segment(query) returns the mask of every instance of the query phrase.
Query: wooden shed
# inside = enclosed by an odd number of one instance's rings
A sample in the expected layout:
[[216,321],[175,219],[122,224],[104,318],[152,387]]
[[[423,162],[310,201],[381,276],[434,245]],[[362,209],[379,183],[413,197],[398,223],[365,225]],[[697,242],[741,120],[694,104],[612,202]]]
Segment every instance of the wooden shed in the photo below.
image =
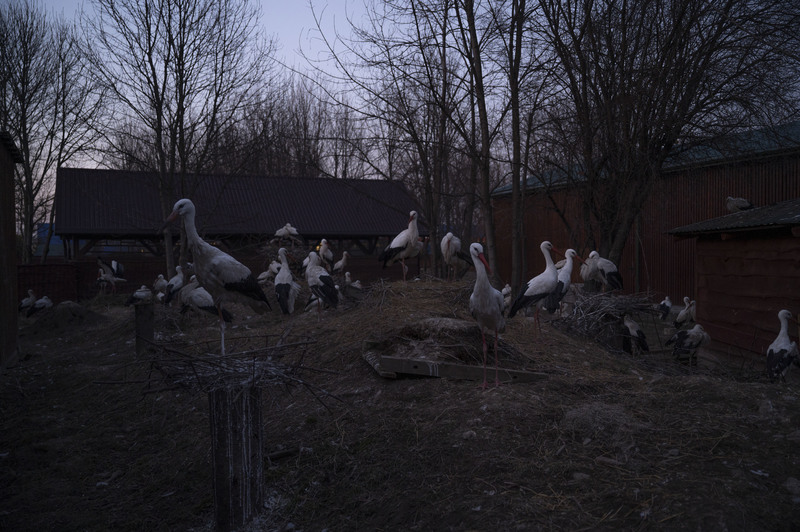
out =
[[17,311],[18,302],[16,241],[14,177],[15,165],[24,162],[10,134],[0,131],[0,306],[0,315],[5,316],[0,322],[0,371],[15,362],[17,358],[17,330],[18,326]]
[[[730,356],[764,355],[780,329],[777,313],[782,309],[789,309],[796,317],[800,311],[800,198],[754,209],[731,214],[676,228],[669,232],[677,239],[694,239],[696,248],[695,273],[697,319],[716,342],[717,348],[721,344]],[[790,325],[790,336],[797,337],[798,328]]]
[[[275,231],[289,222],[301,232],[304,246],[312,247],[325,237],[339,257],[347,249],[351,256],[349,268],[354,279],[369,283],[382,277],[401,278],[400,266],[383,270],[376,258],[383,246],[407,226],[409,211],[419,209],[419,204],[402,183],[397,181],[274,177],[210,174],[195,176],[197,185],[190,197],[198,208],[197,224],[201,235],[235,256],[258,274],[276,257],[265,255],[265,246],[274,236]],[[96,257],[118,260],[124,264],[127,282],[121,289],[132,290],[142,284],[150,285],[159,273],[165,274],[164,250],[160,228],[163,222],[158,193],[157,177],[154,173],[104,169],[60,168],[57,175],[55,202],[55,233],[62,238],[65,257],[48,257],[48,264],[20,268],[20,289],[49,289],[54,301],[92,297],[98,292]],[[427,234],[426,225],[420,222],[420,234]]]
[[[695,239],[675,239],[668,233],[674,228],[727,214],[725,200],[727,196],[742,196],[757,205],[768,205],[800,196],[800,121],[777,128],[754,130],[714,140],[677,153],[669,162],[634,224],[618,265],[628,292],[651,292],[658,301],[666,295],[680,302],[685,295],[697,300]],[[581,225],[580,181],[555,172],[545,176],[528,178],[524,205],[525,257],[526,263],[525,280],[545,268],[539,245],[542,240],[548,240],[561,249],[572,247],[585,258],[591,250],[587,248],[588,236]],[[506,280],[511,277],[511,206],[510,185],[496,190],[493,196],[499,274]],[[575,232],[569,233],[554,205],[563,210],[563,215],[574,222]],[[577,268],[573,274],[578,281]]]

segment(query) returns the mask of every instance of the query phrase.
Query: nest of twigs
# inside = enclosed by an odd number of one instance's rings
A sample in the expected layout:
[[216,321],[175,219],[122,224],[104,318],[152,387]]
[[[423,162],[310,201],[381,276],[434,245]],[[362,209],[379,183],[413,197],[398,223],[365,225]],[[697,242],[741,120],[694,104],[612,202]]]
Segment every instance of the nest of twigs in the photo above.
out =
[[288,337],[288,330],[282,335],[261,335],[226,338],[226,356],[220,356],[218,342],[206,341],[196,343],[174,342],[154,345],[148,350],[151,381],[159,380],[168,388],[187,388],[207,392],[235,387],[261,387],[278,384],[308,384],[300,378],[300,373],[304,368],[303,361],[314,341],[306,337]]
[[621,340],[623,328],[623,318],[626,314],[639,321],[641,326],[645,320],[649,321],[656,313],[650,294],[645,293],[629,294],[618,294],[611,292],[589,292],[577,288],[574,292],[575,299],[572,312],[564,313],[559,320],[554,320],[553,325],[570,334],[577,334],[585,338],[591,338],[608,351],[621,352]]

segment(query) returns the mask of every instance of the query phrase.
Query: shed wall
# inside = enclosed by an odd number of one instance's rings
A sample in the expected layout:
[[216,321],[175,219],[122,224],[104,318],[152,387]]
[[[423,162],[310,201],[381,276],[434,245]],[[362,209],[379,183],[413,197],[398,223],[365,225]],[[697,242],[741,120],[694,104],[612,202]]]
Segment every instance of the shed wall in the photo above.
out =
[[[758,206],[800,197],[800,155],[794,154],[762,159],[755,161],[683,170],[665,175],[656,185],[628,239],[618,266],[623,276],[626,291],[651,292],[659,299],[668,294],[675,302],[686,296],[696,299],[695,270],[696,249],[694,239],[676,239],[667,233],[670,229],[727,214],[725,199],[728,195],[745,197]],[[544,261],[538,247],[542,240],[549,240],[562,250],[572,246],[583,257],[588,256],[588,236],[583,228],[580,202],[574,191],[561,189],[551,192],[552,200],[542,191],[536,191],[525,198],[525,280],[537,274],[544,268]],[[493,198],[497,236],[498,271],[505,283],[511,278],[511,196]],[[553,205],[564,206],[565,216],[573,227],[571,235]],[[573,277],[577,280],[577,267]]]
[[[800,239],[791,235],[777,235],[773,234],[755,233],[741,233],[738,238],[724,240],[717,235],[699,239],[697,245],[697,319],[717,343],[724,344],[731,355],[764,354],[780,329],[777,313],[784,308],[791,310],[795,316],[800,312]],[[790,329],[790,336],[796,337],[798,330],[795,323]]]

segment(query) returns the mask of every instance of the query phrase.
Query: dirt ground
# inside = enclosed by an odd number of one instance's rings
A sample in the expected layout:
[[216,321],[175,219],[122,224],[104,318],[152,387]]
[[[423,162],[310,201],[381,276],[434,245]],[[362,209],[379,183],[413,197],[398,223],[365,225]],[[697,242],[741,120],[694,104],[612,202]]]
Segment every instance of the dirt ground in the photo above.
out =
[[[744,368],[710,363],[695,369],[679,364],[651,338],[651,353],[636,357],[606,350],[553,321],[544,323],[540,336],[530,317],[516,316],[501,336],[500,367],[539,373],[537,381],[504,384],[481,390],[480,381],[414,376],[382,377],[363,357],[366,352],[481,366],[480,334],[467,310],[471,283],[469,278],[449,284],[438,280],[372,284],[361,298],[344,301],[338,310],[250,317],[245,309],[233,307],[234,325],[227,330],[232,350],[239,338],[286,333],[304,346],[280,361],[298,370],[306,385],[273,384],[264,390],[265,507],[251,530],[639,530],[797,530],[800,525],[800,388],[795,382],[770,384],[756,364]],[[213,527],[208,400],[204,390],[170,387],[134,349],[134,309],[122,305],[125,296],[103,296],[83,304],[78,315],[60,316],[54,311],[21,320],[21,362],[0,375],[0,530],[209,530]],[[174,347],[208,340],[208,349],[218,348],[219,331],[213,315],[185,315],[160,307],[156,308],[156,340]]]

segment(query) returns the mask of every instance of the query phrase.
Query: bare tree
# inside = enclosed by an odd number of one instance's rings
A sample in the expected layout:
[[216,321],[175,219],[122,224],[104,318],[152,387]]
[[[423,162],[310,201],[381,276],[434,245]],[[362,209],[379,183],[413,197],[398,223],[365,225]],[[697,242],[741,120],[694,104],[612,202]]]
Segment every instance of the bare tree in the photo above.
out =
[[[139,165],[157,173],[162,215],[167,216],[177,195],[185,196],[194,190],[196,174],[216,165],[215,157],[225,135],[230,134],[245,117],[244,109],[255,109],[258,102],[259,89],[267,77],[273,43],[263,40],[258,30],[259,10],[246,0],[96,0],[96,17],[85,21],[92,40],[92,59],[97,82],[113,95],[117,117],[113,122],[123,127],[108,129],[106,138],[110,155]],[[167,270],[174,271],[171,233],[165,230]]]
[[0,129],[6,129],[17,139],[24,163],[15,169],[18,227],[23,239],[22,262],[30,263],[33,253],[33,239],[38,223],[43,222],[52,203],[54,173],[57,168],[78,154],[89,149],[94,139],[92,122],[101,108],[102,97],[91,85],[86,75],[86,62],[80,51],[73,28],[61,20],[50,21],[42,10],[27,2],[7,4],[0,10]]
[[797,80],[794,62],[786,59],[790,43],[795,43],[799,4],[780,1],[640,0],[621,2],[613,0],[539,0],[542,16],[539,31],[551,47],[556,66],[554,82],[565,95],[553,108],[553,139],[573,163],[563,171],[583,197],[583,232],[589,236],[586,245],[618,261],[632,226],[670,154],[682,142],[769,121],[796,108]]

